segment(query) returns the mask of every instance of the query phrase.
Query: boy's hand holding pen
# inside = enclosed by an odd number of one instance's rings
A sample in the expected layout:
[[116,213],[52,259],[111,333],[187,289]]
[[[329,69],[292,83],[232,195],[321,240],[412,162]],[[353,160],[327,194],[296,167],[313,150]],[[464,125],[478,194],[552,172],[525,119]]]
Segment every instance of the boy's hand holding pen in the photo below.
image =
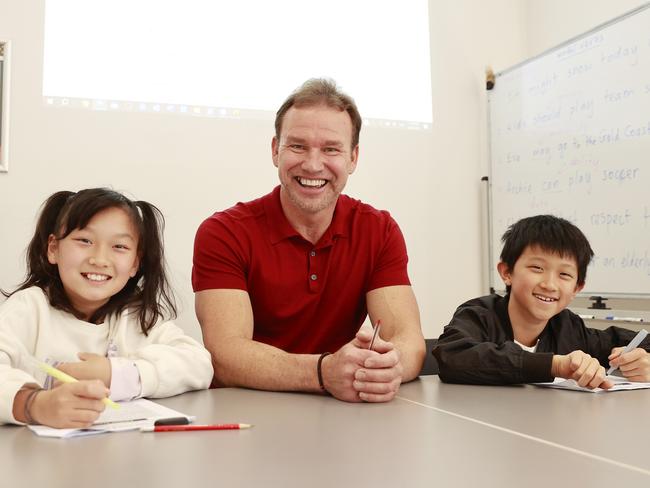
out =
[[610,367],[607,372],[608,376],[618,369],[624,377],[631,381],[647,382],[650,381],[650,354],[644,349],[638,347],[648,334],[647,330],[643,329],[636,334],[627,346],[614,348],[608,358],[610,362]]

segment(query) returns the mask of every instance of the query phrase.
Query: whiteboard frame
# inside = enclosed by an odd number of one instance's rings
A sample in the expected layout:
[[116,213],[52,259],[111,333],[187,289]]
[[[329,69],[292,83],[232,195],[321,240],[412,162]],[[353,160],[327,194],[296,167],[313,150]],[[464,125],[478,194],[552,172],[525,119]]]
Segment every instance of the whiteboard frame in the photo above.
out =
[[[488,158],[489,162],[488,175],[488,238],[488,249],[489,281],[490,291],[505,294],[506,290],[505,285],[497,286],[495,269],[498,262],[493,262],[494,250],[492,244],[494,240],[494,229],[492,224],[493,194],[494,177],[492,173],[493,163],[492,157],[491,118],[491,98],[489,93],[487,97],[488,111],[487,117],[488,129]],[[501,71],[495,73],[495,87],[500,77],[526,65],[557,50],[567,46],[581,39],[589,36],[605,28],[620,22],[650,8],[650,2],[647,2],[619,16],[598,25],[591,29],[573,37],[534,56]],[[640,299],[650,299],[650,294],[637,294],[592,291],[584,293],[577,293],[577,297],[601,296],[606,297]]]
[[531,62],[563,47],[567,46],[604,28],[622,21],[627,18],[637,14],[649,8],[650,8],[650,2],[647,2],[632,10],[610,20],[598,25],[595,27],[571,38],[534,56],[512,66],[495,74],[495,85],[496,87],[498,77],[499,77],[521,67]]

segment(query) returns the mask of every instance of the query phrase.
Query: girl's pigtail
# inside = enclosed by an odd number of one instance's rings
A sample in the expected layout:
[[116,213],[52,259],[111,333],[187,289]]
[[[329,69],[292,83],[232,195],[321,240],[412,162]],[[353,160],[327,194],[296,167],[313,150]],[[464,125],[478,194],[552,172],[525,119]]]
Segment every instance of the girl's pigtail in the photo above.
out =
[[26,279],[10,294],[3,292],[6,297],[18,291],[33,286],[41,287],[46,293],[57,293],[56,288],[50,285],[60,279],[57,266],[49,263],[47,255],[49,235],[53,234],[57,236],[60,231],[57,227],[63,209],[71,196],[76,193],[68,191],[59,191],[50,196],[44,203],[36,225],[35,232],[28,246],[26,253]]
[[141,283],[141,301],[138,315],[142,330],[146,335],[159,319],[163,317],[170,319],[175,318],[177,313],[175,301],[167,278],[164,254],[163,236],[164,230],[164,217],[158,208],[144,201],[133,202],[140,214],[142,225],[140,233],[139,248],[140,265],[137,275],[133,278]]

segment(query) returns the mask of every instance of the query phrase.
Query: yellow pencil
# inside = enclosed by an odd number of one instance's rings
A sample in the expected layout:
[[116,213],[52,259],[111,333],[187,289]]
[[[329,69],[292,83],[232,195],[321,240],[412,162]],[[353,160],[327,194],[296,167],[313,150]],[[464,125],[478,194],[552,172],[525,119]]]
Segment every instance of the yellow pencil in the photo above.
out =
[[[45,372],[49,375],[60,381],[64,383],[73,383],[78,381],[77,379],[45,363],[39,362],[39,367]],[[121,406],[108,398],[103,398],[102,401],[105,405],[109,406],[115,409],[119,409]]]

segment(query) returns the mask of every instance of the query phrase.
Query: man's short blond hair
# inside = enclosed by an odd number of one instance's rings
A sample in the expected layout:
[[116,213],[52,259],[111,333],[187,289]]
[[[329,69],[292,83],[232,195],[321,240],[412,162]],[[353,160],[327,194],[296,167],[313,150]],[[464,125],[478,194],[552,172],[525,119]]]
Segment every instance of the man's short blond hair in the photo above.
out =
[[350,117],[353,126],[351,151],[358,145],[362,121],[361,117],[354,101],[351,97],[339,90],[334,80],[325,78],[312,78],[305,82],[288,97],[276,113],[275,124],[275,129],[276,137],[279,141],[283,120],[286,113],[292,106],[299,107],[309,107],[321,104],[347,112]]

